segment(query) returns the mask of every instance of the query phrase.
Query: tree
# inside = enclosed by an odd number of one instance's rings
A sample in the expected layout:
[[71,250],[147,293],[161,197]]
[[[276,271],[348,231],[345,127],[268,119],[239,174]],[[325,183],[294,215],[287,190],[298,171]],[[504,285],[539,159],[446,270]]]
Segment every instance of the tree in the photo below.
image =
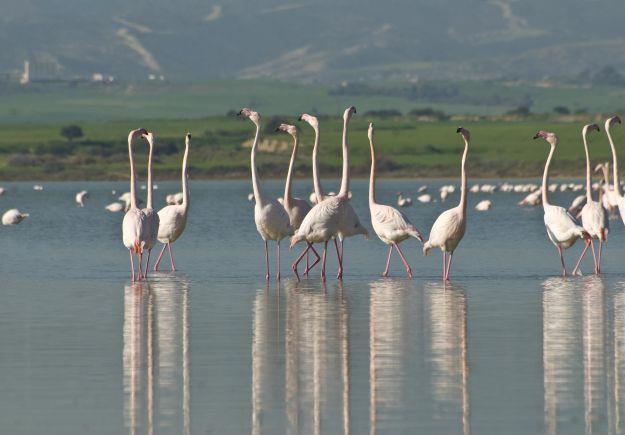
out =
[[564,106],[557,106],[553,108],[553,112],[560,115],[566,115],[570,114],[570,109]]
[[61,128],[60,135],[64,137],[69,141],[83,137],[83,132],[81,127],[76,125],[69,125]]

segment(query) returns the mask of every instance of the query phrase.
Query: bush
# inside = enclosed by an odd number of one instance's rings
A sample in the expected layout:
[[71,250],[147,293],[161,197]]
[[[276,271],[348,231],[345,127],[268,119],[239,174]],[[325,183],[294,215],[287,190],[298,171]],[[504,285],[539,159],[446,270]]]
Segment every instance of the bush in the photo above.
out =
[[414,109],[409,112],[409,115],[420,117],[430,117],[439,120],[445,120],[450,119],[448,115],[442,111],[436,110],[429,107],[428,108],[418,109]]
[[569,109],[567,107],[563,106],[557,106],[553,108],[553,112],[557,114],[563,115],[567,115],[571,113]]
[[394,109],[384,109],[380,110],[371,110],[364,113],[365,116],[375,117],[382,118],[401,117],[402,113],[398,110]]
[[76,125],[69,125],[61,128],[60,133],[61,136],[65,137],[69,141],[83,137],[83,132],[81,127]]
[[507,115],[525,116],[529,116],[531,114],[530,109],[529,107],[525,106],[520,106],[515,109],[506,112]]

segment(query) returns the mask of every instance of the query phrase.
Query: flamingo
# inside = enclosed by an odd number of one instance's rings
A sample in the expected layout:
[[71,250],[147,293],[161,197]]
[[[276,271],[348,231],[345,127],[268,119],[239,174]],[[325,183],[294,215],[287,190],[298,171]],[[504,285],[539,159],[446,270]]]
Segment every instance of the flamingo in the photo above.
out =
[[566,276],[567,272],[563,257],[563,249],[567,249],[574,245],[579,238],[583,238],[587,240],[589,236],[584,229],[578,222],[565,208],[553,205],[549,203],[547,186],[548,182],[548,173],[550,164],[557,145],[557,136],[553,133],[540,130],[535,134],[534,139],[541,138],[547,141],[550,145],[550,151],[545,164],[541,189],[542,200],[544,212],[544,221],[548,236],[557,249],[559,254],[563,272],[562,275]]
[[625,199],[622,195],[618,172],[618,161],[616,151],[610,130],[613,125],[617,123],[621,123],[621,119],[617,116],[612,116],[605,121],[605,129],[610,145],[612,154],[613,184],[614,199],[618,206],[621,218],[625,225]]
[[[582,226],[591,238],[585,239],[586,245],[573,271],[574,276],[576,274],[589,246],[591,247],[593,257],[595,274],[599,274],[602,252],[603,243],[606,241],[609,230],[609,221],[605,210],[602,204],[592,199],[591,178],[590,160],[587,141],[587,135],[588,131],[600,131],[596,124],[588,124],[582,128],[583,141],[586,159],[586,202],[581,211]],[[593,239],[599,239],[599,250],[598,257],[595,256],[595,252]]]
[[386,267],[381,276],[388,277],[391,257],[394,247],[400,257],[405,267],[409,278],[413,277],[412,270],[398,244],[412,236],[423,243],[422,235],[403,213],[393,207],[377,203],[375,195],[376,167],[374,141],[374,126],[370,122],[368,132],[371,155],[371,166],[369,190],[369,205],[372,225],[375,232],[381,241],[389,245]]
[[[461,195],[459,205],[442,213],[435,221],[430,232],[429,240],[424,244],[423,251],[424,255],[428,255],[430,249],[434,247],[439,247],[443,255],[443,280],[448,282],[452,263],[453,253],[462,239],[466,231],[467,185],[467,179],[465,170],[465,166],[470,140],[470,132],[462,127],[460,127],[455,131],[461,134],[465,144],[462,157],[461,170]],[[447,252],[449,252],[449,260],[446,259]]]
[[251,171],[255,203],[254,214],[254,218],[257,229],[265,245],[266,280],[270,277],[269,270],[269,264],[268,241],[274,239],[277,243],[277,271],[276,278],[280,280],[280,240],[294,233],[290,223],[289,216],[282,205],[275,199],[262,196],[256,164],[256,155],[260,137],[260,125],[261,117],[259,113],[247,108],[240,109],[239,115],[250,119],[256,127],[256,131],[251,153]]
[[18,224],[23,220],[30,216],[28,215],[30,214],[21,212],[17,209],[11,209],[7,211],[2,215],[2,225],[14,225]]
[[412,199],[408,197],[404,197],[402,193],[398,191],[397,196],[397,205],[400,207],[404,207],[411,206],[412,204]]
[[75,201],[80,207],[84,207],[85,205],[85,201],[89,196],[89,195],[88,191],[84,190],[82,190],[75,195]]
[[[292,175],[297,154],[299,141],[297,126],[286,124],[282,124],[277,127],[276,131],[283,131],[289,134],[293,137],[293,148],[286,180],[283,200],[282,204],[289,216],[290,224],[295,232],[299,228],[304,218],[312,208],[310,204],[306,201],[292,196]],[[319,262],[320,258],[317,252],[309,242],[306,248],[301,255],[306,255],[311,248],[316,258],[311,268]],[[297,269],[297,260],[291,268],[299,281],[299,275]],[[307,260],[306,274],[309,270],[308,263],[308,257]]]
[[147,200],[146,207],[142,210],[145,215],[145,244],[144,249],[147,249],[148,253],[145,271],[145,276],[147,279],[152,248],[156,245],[159,229],[159,216],[153,207],[153,193],[152,170],[152,166],[154,143],[154,136],[152,132],[148,132],[144,137],[146,138],[149,145],[148,170],[147,181]]
[[104,208],[108,211],[111,212],[119,212],[124,210],[124,205],[118,202],[114,202],[109,204]]
[[[182,204],[183,198],[183,194],[182,192],[178,192],[178,193],[166,195],[166,203],[169,205],[178,205]],[[252,197],[253,199],[253,195],[252,193]]]
[[343,120],[342,148],[343,154],[343,168],[341,186],[339,193],[337,197],[341,199],[342,205],[342,212],[339,218],[339,230],[338,235],[340,243],[340,254],[337,252],[339,259],[339,269],[337,275],[337,279],[343,278],[343,260],[344,242],[345,238],[358,235],[362,235],[368,240],[368,230],[362,226],[355,211],[349,202],[351,198],[349,188],[350,179],[349,164],[349,150],[347,136],[348,125],[351,118],[356,112],[355,106],[350,106],[344,111]]
[[487,211],[491,209],[492,205],[492,201],[490,200],[482,200],[475,205],[474,209],[477,211]]
[[170,204],[158,211],[159,223],[157,239],[164,245],[154,266],[154,271],[158,271],[159,265],[166,247],[169,251],[171,270],[176,271],[173,255],[171,248],[171,243],[175,242],[184,232],[186,225],[189,206],[189,195],[187,167],[188,156],[191,138],[191,134],[187,133],[185,137],[185,148],[182,165],[182,202],[179,204]]
[[137,207],[136,189],[137,189],[132,146],[132,142],[138,137],[142,137],[148,133],[145,129],[140,128],[136,130],[131,131],[128,136],[128,144],[130,168],[130,206],[123,219],[122,229],[124,246],[129,250],[131,270],[131,281],[135,280],[133,253],[139,256],[139,273],[138,278],[140,279],[142,275],[142,258],[145,241],[145,215],[142,210]]

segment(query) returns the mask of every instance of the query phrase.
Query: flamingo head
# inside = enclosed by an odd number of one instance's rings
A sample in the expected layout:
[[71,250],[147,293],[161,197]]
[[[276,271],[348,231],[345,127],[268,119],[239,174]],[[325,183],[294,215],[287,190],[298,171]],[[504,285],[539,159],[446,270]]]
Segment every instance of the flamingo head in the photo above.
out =
[[554,133],[541,130],[534,135],[533,139],[536,139],[541,138],[545,140],[553,146],[557,145],[557,137]]
[[145,135],[148,133],[146,129],[142,128],[138,128],[138,129],[133,130],[129,133],[128,140],[130,141],[138,137],[140,137]]
[[356,108],[353,106],[351,106],[347,108],[344,113],[343,118],[346,121],[350,119],[356,112]]
[[190,132],[187,132],[185,136],[185,144],[188,145],[189,145],[192,137]]
[[298,133],[297,127],[293,125],[283,123],[278,126],[275,131],[283,131],[289,134],[295,138],[297,137]]
[[305,121],[315,129],[317,129],[319,124],[318,125],[318,121],[317,117],[304,113],[297,119],[300,121]]
[[463,127],[461,126],[457,128],[456,132],[462,135],[462,136],[467,142],[470,141],[470,132]]
[[604,164],[602,163],[598,163],[600,164],[597,164],[594,170],[594,172],[598,172],[602,170],[604,166]]
[[617,123],[621,123],[621,121],[620,117],[615,115],[609,118],[605,121],[605,129],[607,130],[613,125]]
[[374,128],[373,123],[370,123],[368,129],[368,137],[371,142],[373,141],[374,135]]
[[252,110],[248,108],[243,108],[238,112],[238,116],[241,116],[249,118],[252,122],[258,125],[260,121],[261,117],[259,113]]
[[154,136],[153,132],[148,131],[144,129],[141,135],[142,138],[145,138],[151,145],[153,142]]
[[598,125],[593,123],[584,126],[582,132],[585,136],[588,132],[592,131],[596,131],[599,132],[600,130]]

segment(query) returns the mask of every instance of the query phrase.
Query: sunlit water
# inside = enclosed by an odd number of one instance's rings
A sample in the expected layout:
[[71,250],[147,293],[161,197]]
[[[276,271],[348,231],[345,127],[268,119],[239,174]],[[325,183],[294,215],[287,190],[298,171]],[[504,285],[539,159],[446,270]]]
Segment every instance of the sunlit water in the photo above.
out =
[[[324,287],[317,273],[297,284],[287,267],[295,256],[283,246],[282,284],[264,282],[262,243],[254,228],[248,181],[224,182],[192,182],[190,217],[185,235],[173,245],[179,273],[158,273],[149,282],[133,285],[129,282],[128,256],[121,243],[121,214],[106,213],[103,207],[114,199],[110,190],[125,191],[127,183],[46,183],[44,192],[34,192],[28,183],[4,183],[9,192],[0,199],[0,211],[16,206],[32,215],[17,227],[0,227],[2,294],[0,311],[0,432],[10,434],[287,434],[438,433],[447,434],[624,433],[625,424],[625,228],[613,220],[601,278],[592,276],[590,255],[583,268],[587,277],[559,278],[559,257],[545,235],[541,209],[521,209],[515,205],[521,194],[469,195],[470,206],[484,198],[493,198],[494,208],[486,213],[469,212],[469,230],[454,259],[451,284],[442,285],[440,252],[423,257],[415,240],[403,244],[416,278],[408,281],[398,258],[394,256],[390,279],[381,278],[387,248],[372,234],[371,240],[349,239],[346,243],[346,273],[342,284],[331,277]],[[446,203],[416,204],[404,210],[425,235],[437,214],[459,201],[457,192]],[[415,197],[416,181],[380,181],[378,200],[394,203],[396,191]],[[365,181],[353,183],[353,204],[364,222],[368,221]],[[92,196],[84,210],[74,205],[74,194],[86,187]],[[178,191],[178,183],[160,183],[156,201],[161,205],[165,194]],[[565,253],[569,269],[581,250],[580,243]],[[568,204],[574,194],[553,194],[554,203]],[[283,184],[265,182],[267,193],[279,194]],[[296,183],[298,195],[308,197],[310,183]],[[336,268],[334,255],[330,255],[329,271]],[[435,193],[442,182],[428,182]]]

